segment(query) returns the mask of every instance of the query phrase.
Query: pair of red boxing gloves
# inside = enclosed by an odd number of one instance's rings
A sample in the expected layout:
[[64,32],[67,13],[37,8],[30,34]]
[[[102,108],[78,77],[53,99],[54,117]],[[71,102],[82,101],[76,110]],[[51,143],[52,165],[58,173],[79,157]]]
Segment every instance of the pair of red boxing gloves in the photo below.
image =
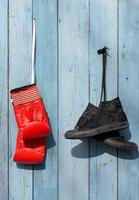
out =
[[17,121],[18,129],[16,148],[13,160],[18,163],[29,164],[40,164],[44,161],[46,152],[46,138],[50,133],[50,127],[47,114],[41,97],[38,89],[36,85],[37,84],[33,84],[31,85],[30,85],[11,90],[10,93],[13,106],[16,120]]

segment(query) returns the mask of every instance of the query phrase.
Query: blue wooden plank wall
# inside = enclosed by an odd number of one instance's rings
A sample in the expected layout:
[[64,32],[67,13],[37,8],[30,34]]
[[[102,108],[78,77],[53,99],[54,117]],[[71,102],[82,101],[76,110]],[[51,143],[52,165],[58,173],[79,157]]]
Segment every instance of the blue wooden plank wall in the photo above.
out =
[[[114,0],[112,1],[102,0],[26,0],[22,1],[16,0],[0,0],[0,93],[0,200],[113,200],[139,200],[139,164],[138,153],[126,153],[122,151],[118,151],[99,142],[92,139],[74,140],[65,140],[64,136],[64,132],[73,127],[89,101],[98,106],[100,95],[101,77],[102,73],[101,58],[97,53],[97,49],[106,46],[110,49],[109,53],[107,69],[107,81],[108,99],[111,99],[119,95],[130,122],[130,131],[121,131],[121,134],[127,133],[128,135],[132,134],[131,140],[135,141],[139,144],[139,63],[139,0],[130,1],[128,0]],[[28,84],[31,82],[31,52],[32,30],[32,19],[33,15],[36,19],[36,35],[37,39],[36,58],[36,70],[37,82],[46,107],[48,112],[52,128],[52,134],[47,140],[47,157],[45,163],[39,166],[20,165],[13,162],[12,158],[15,148],[17,131],[17,127],[9,97],[9,90],[13,88]]]

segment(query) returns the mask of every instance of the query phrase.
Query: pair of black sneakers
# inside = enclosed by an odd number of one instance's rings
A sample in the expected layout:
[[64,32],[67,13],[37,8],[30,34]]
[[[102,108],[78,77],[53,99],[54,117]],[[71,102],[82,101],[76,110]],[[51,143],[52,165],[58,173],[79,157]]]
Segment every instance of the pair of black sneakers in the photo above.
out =
[[129,124],[126,116],[123,110],[119,97],[117,97],[117,98],[111,101],[107,101],[103,102],[101,107],[97,107],[89,103],[87,107],[80,118],[74,130],[67,131],[65,134],[66,139],[79,139],[87,137],[92,137],[118,149],[129,150],[136,150],[139,148],[136,144],[125,139],[118,133],[118,130],[124,129],[129,127]]
[[[100,101],[100,103],[99,107],[94,106],[93,104],[89,103],[87,107],[80,118],[79,119],[76,126],[74,130],[67,131],[65,134],[65,138],[68,139],[79,139],[88,137],[92,137],[102,142],[118,149],[127,150],[131,151],[132,150],[136,151],[138,150],[138,146],[134,143],[127,140],[119,134],[118,130],[124,129],[129,127],[129,124],[121,103],[119,97],[116,98],[110,101]],[[105,47],[97,52],[100,54],[103,53],[103,67],[102,88],[102,94],[104,91],[104,100],[106,97],[105,81],[106,59],[106,49]],[[102,100],[102,96],[101,94],[101,98]]]

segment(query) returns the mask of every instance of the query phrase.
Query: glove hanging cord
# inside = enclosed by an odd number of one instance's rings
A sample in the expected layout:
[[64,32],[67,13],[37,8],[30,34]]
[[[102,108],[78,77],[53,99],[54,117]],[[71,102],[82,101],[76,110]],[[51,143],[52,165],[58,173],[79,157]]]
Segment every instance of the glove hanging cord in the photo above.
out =
[[107,49],[109,48],[105,47],[102,49],[100,49],[97,51],[99,55],[102,54],[102,60],[103,68],[102,77],[102,81],[101,94],[99,107],[101,107],[102,97],[103,99],[103,93],[104,95],[104,100],[105,102],[107,98],[106,87],[106,70],[107,56]]
[[35,54],[36,40],[36,25],[35,18],[33,18],[33,23],[32,38],[32,69],[31,74],[32,72],[31,77],[31,84],[34,84],[36,80],[35,73]]

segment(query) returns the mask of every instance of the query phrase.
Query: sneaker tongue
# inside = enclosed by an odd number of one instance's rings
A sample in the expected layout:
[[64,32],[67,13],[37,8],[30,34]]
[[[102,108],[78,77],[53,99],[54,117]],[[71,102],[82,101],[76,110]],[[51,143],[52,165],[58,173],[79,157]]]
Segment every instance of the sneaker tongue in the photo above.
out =
[[113,110],[111,111],[116,110],[121,108],[122,110],[122,105],[120,101],[119,97],[118,97],[114,99],[109,101],[105,101],[101,102],[101,109],[104,111],[106,111]]

